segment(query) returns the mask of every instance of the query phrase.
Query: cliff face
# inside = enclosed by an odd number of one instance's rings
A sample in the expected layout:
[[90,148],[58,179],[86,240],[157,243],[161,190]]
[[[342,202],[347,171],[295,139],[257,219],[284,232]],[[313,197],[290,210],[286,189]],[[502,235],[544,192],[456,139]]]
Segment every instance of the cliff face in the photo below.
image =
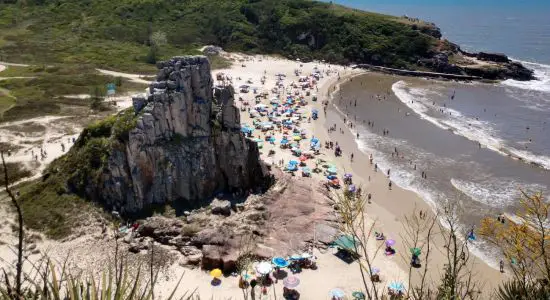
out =
[[267,174],[259,160],[259,152],[256,143],[246,139],[240,131],[239,111],[233,105],[233,87],[226,87],[214,89],[208,60],[204,57],[175,57],[169,61],[158,64],[159,71],[156,82],[152,83],[147,97],[137,97],[133,99],[134,109],[136,114],[135,127],[130,129],[126,141],[113,148],[101,173],[95,183],[87,186],[84,191],[88,197],[122,213],[136,213],[151,205],[173,202],[184,206],[195,206],[218,191],[255,188],[263,184]]

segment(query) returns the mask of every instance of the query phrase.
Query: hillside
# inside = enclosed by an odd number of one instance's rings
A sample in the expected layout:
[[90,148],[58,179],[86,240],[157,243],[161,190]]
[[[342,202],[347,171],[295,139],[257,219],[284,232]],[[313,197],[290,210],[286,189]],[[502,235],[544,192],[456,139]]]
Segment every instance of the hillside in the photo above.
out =
[[429,57],[438,39],[422,32],[439,34],[437,30],[425,30],[426,26],[412,25],[394,17],[360,11],[320,2],[301,0],[222,0],[218,1],[198,0],[126,0],[118,1],[96,0],[31,0],[23,2],[14,0],[0,0],[0,60],[31,63],[75,63],[100,65],[105,68],[155,70],[149,63],[177,54],[194,52],[197,45],[214,44],[229,50],[259,53],[274,53],[304,59],[323,59],[333,62],[357,62],[378,64],[395,67],[411,67],[421,58]]

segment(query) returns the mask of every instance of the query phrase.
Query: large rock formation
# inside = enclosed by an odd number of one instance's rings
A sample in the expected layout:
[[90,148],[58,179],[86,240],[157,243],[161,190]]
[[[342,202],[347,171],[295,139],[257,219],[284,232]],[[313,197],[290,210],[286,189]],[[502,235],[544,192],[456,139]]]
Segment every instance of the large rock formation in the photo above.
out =
[[239,112],[233,104],[234,89],[230,86],[214,88],[209,63],[205,57],[176,57],[158,64],[159,71],[156,82],[151,83],[147,96],[134,98],[135,127],[129,129],[127,140],[112,149],[100,176],[96,182],[87,186],[85,192],[87,196],[125,214],[137,213],[150,206],[172,203],[182,207],[192,207],[197,206],[213,195],[222,191],[257,188],[264,184],[267,173],[260,161],[257,144],[245,138],[240,131]]
[[240,255],[250,254],[260,259],[276,256],[284,256],[303,252],[313,245],[326,248],[339,233],[338,213],[333,210],[334,201],[321,182],[311,178],[296,178],[276,170],[273,171],[278,181],[265,193],[260,195],[251,195],[243,202],[232,204],[230,214],[213,215],[207,207],[188,212],[186,221],[158,216],[150,217],[142,221],[138,231],[138,235],[133,241],[129,241],[134,252],[146,248],[151,239],[169,247],[175,247],[184,257],[179,263],[183,265],[198,265],[207,270],[219,268],[229,273],[236,271],[236,263]]

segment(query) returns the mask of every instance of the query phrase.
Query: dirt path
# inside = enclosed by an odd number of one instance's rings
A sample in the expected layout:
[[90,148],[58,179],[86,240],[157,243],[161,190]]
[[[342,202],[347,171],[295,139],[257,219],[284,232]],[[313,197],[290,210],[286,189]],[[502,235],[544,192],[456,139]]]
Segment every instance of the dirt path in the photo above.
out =
[[95,69],[99,72],[106,75],[118,77],[122,77],[128,79],[133,82],[138,83],[150,84],[151,80],[142,79],[148,75],[135,74],[125,73],[100,69]]

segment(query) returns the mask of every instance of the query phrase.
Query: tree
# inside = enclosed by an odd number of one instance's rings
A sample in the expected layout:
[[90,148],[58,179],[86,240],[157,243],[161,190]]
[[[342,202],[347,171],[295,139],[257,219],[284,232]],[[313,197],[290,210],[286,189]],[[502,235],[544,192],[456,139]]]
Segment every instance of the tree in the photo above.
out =
[[[412,249],[411,252],[415,249],[419,249],[423,258],[424,264],[419,266],[413,266],[410,256],[406,254],[401,256],[405,261],[409,263],[408,288],[408,295],[410,299],[432,299],[435,294],[427,282],[428,270],[430,254],[433,249],[433,240],[435,233],[435,226],[439,215],[429,216],[425,213],[421,216],[420,211],[415,208],[410,216],[405,216],[403,223],[404,232],[401,236],[405,248]],[[420,277],[419,283],[413,286],[412,279],[415,273],[413,267],[420,268],[418,273]]]
[[100,86],[95,86],[92,88],[91,95],[90,104],[90,108],[94,110],[99,110],[102,108],[103,104],[103,100],[106,94],[104,89]]
[[461,215],[461,209],[460,202],[452,202],[448,201],[443,207],[442,218],[440,225],[441,233],[444,243],[444,252],[447,262],[444,268],[444,272],[440,284],[438,288],[437,299],[479,299],[479,290],[478,283],[474,280],[472,270],[472,263],[470,263],[470,255],[467,236],[469,232],[463,232],[459,223],[458,215]]
[[10,299],[17,300],[23,297],[22,290],[22,278],[23,256],[24,223],[23,218],[23,214],[20,205],[15,196],[11,190],[9,181],[8,170],[4,157],[3,151],[0,151],[0,157],[1,157],[4,174],[4,187],[7,194],[10,199],[12,204],[15,208],[17,213],[18,223],[18,239],[16,271],[16,278],[15,287],[11,287],[6,274],[4,270],[4,272],[7,288]]
[[356,252],[363,284],[367,299],[371,299],[375,300],[380,298],[380,293],[376,285],[372,281],[372,263],[381,248],[381,245],[377,247],[374,253],[370,253],[368,245],[371,240],[374,233],[374,227],[376,222],[369,222],[366,217],[365,209],[367,201],[366,197],[358,194],[347,191],[349,190],[347,184],[344,189],[345,193],[339,193],[337,200],[338,211],[341,219],[341,231],[354,239],[355,254]]
[[151,64],[155,64],[157,61],[159,53],[160,48],[165,45],[167,44],[167,38],[165,33],[161,31],[157,31],[152,33],[149,40],[150,44],[149,50],[147,55],[146,58],[146,62]]
[[546,293],[546,298],[550,297],[550,288],[548,284],[550,280],[550,239],[550,203],[547,203],[541,193],[528,194],[521,190],[520,204],[522,208],[516,212],[516,216],[507,222],[503,221],[505,217],[500,220],[488,217],[482,220],[480,234],[500,249],[507,262],[512,262],[509,266],[513,276],[512,282],[500,287],[501,291],[513,289],[517,294],[517,299],[533,299],[528,297],[535,290],[540,289],[542,293]]

